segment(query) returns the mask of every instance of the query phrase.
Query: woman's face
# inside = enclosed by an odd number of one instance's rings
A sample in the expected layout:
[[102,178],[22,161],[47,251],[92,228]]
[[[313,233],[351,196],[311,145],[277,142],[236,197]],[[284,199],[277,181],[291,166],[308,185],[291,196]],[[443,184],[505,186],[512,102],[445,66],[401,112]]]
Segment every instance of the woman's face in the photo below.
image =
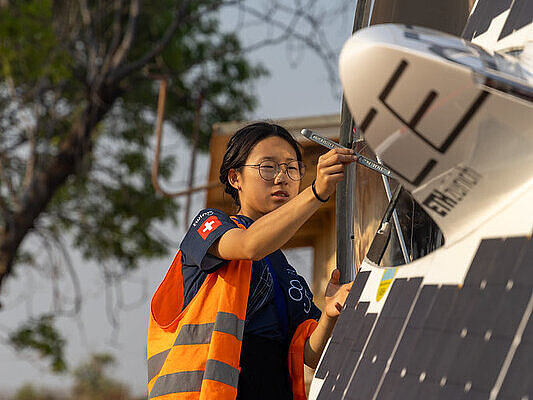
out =
[[[279,174],[271,181],[264,180],[260,175],[258,167],[252,167],[246,166],[234,172],[234,185],[238,190],[241,207],[240,213],[249,217],[255,220],[264,215],[276,209],[287,202],[298,194],[300,181],[296,181],[289,178],[283,167]],[[293,147],[283,138],[276,136],[271,136],[259,142],[254,146],[247,159],[245,165],[251,165],[258,164],[266,160],[270,160],[280,163],[287,163],[291,161],[297,161],[297,156]]]

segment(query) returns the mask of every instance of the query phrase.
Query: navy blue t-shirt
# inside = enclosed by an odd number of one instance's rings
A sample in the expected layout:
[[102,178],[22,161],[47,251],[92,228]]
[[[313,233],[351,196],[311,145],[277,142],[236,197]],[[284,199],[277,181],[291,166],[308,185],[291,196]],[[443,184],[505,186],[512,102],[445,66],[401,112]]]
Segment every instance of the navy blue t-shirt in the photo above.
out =
[[[230,229],[238,228],[228,215],[218,209],[204,209],[197,215],[184,238],[180,246],[182,254],[182,267],[185,298],[183,308],[186,307],[199,290],[207,275],[228,262],[208,253],[209,247],[226,232]],[[250,334],[264,337],[281,342],[287,341],[281,331],[277,309],[274,299],[274,282],[265,259],[252,262],[252,272],[244,332],[245,335]],[[272,267],[276,274],[276,278],[285,296],[289,322],[289,333],[291,337],[298,324],[309,318],[319,319],[321,313],[312,301],[312,295],[306,282],[289,264],[280,249],[269,255]],[[254,222],[250,218],[239,215],[237,220],[247,227]]]

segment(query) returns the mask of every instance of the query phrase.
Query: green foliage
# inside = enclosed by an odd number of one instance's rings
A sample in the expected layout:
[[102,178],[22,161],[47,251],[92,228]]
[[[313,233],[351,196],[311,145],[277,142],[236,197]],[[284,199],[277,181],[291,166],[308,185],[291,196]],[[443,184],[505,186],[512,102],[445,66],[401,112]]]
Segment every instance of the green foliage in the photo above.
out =
[[38,318],[30,320],[9,335],[9,341],[16,350],[30,349],[36,351],[40,357],[49,360],[51,370],[56,373],[61,373],[65,372],[67,368],[63,352],[63,347],[65,343],[64,339],[58,332],[53,325],[54,319],[49,315],[45,315]]
[[12,400],[59,400],[66,399],[66,396],[46,388],[38,388],[31,384],[25,384],[20,387],[12,398]]
[[87,400],[129,400],[135,398],[131,396],[127,385],[112,378],[112,371],[115,361],[112,355],[105,353],[99,353],[90,355],[89,359],[83,362],[70,372],[73,382],[71,388],[65,387],[60,390],[52,390],[41,387],[37,387],[32,384],[25,384],[19,388],[15,394],[9,400],[62,400],[66,399]]
[[25,384],[19,388],[15,394],[12,398],[12,400],[55,400],[64,399],[65,397],[58,394],[47,389],[42,388],[38,388],[31,384]]
[[[57,189],[34,225],[57,238],[68,233],[86,258],[118,265],[125,269],[135,268],[144,259],[168,254],[169,243],[160,236],[158,226],[164,222],[177,223],[178,202],[155,193],[151,183],[151,163],[153,156],[154,121],[159,84],[151,77],[165,75],[169,80],[166,110],[167,121],[178,135],[191,138],[195,114],[200,103],[199,149],[207,150],[213,122],[241,119],[255,106],[251,83],[266,72],[262,67],[250,65],[242,53],[238,39],[232,34],[221,33],[217,8],[220,1],[197,0],[184,12],[187,16],[161,54],[119,81],[118,90],[120,94],[92,132],[87,154],[77,162],[77,171]],[[86,27],[80,2],[54,2],[50,0],[9,1],[7,6],[0,9],[0,128],[4,133],[0,138],[0,163],[15,192],[21,194],[29,163],[29,142],[35,140],[36,158],[34,172],[38,173],[50,165],[71,131],[79,124],[83,109],[95,99],[90,94],[96,84],[106,85],[106,77],[98,78],[107,54],[117,47],[116,22],[124,35],[130,15],[127,1],[120,10],[114,10],[111,2],[88,2],[92,22]],[[142,2],[133,44],[123,64],[142,58],[164,34],[181,2],[174,0]],[[173,177],[184,178],[188,167],[173,154],[163,154],[159,173],[162,179]],[[14,210],[18,207],[15,198],[2,189],[0,199]],[[32,262],[31,253],[14,262]],[[173,143],[173,133],[165,136],[164,143]]]
[[87,362],[81,364],[73,371],[74,383],[72,390],[72,397],[79,400],[103,400],[126,399],[129,397],[127,388],[121,383],[113,379],[108,376],[108,369],[112,367],[115,361],[112,355],[105,353],[93,354]]
[[70,76],[70,72],[68,68],[69,60],[69,55],[61,45],[54,31],[54,24],[50,23],[53,17],[52,12],[53,0],[34,0],[32,1],[20,1],[14,6],[7,6],[0,9],[0,78],[11,77],[16,85],[30,85],[45,77],[55,83]]
[[36,400],[39,398],[38,393],[38,391],[33,385],[29,384],[25,384],[17,390],[16,394],[13,398],[13,400]]

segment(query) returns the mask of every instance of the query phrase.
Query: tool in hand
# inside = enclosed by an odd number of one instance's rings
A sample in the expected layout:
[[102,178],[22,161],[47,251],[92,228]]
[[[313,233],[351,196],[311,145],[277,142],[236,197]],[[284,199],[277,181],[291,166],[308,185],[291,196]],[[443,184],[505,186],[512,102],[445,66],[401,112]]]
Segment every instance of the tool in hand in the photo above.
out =
[[[362,165],[367,167],[381,174],[391,178],[396,178],[393,172],[384,166],[364,156],[357,152],[354,153],[357,157],[357,162]],[[337,143],[324,137],[308,129],[302,129],[301,134],[307,138],[330,149],[339,148],[347,148]]]

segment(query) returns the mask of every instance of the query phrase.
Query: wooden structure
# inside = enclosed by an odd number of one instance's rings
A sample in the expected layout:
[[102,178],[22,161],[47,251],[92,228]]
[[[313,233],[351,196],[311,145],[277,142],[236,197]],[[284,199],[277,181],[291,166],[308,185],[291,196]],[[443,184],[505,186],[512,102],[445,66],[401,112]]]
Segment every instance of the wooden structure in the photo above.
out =
[[[333,197],[325,204],[308,220],[283,248],[312,247],[314,251],[313,274],[313,281],[309,283],[314,294],[318,306],[322,308],[323,295],[330,273],[335,267],[336,232],[335,227],[335,197]],[[316,174],[317,158],[328,150],[323,147],[308,140],[300,134],[301,129],[306,128],[313,130],[333,140],[338,140],[339,132],[340,116],[336,114],[323,116],[289,119],[284,119],[268,122],[274,122],[286,128],[302,146],[304,159],[307,169],[306,175],[302,181],[301,190],[310,185]],[[229,122],[214,124],[210,146],[210,157],[209,182],[218,181],[220,165],[230,136],[243,126],[247,125],[249,121],[244,122]],[[231,197],[224,193],[221,185],[207,191],[206,207],[220,209],[228,213],[235,213],[236,210]],[[293,265],[297,270],[299,266]]]

